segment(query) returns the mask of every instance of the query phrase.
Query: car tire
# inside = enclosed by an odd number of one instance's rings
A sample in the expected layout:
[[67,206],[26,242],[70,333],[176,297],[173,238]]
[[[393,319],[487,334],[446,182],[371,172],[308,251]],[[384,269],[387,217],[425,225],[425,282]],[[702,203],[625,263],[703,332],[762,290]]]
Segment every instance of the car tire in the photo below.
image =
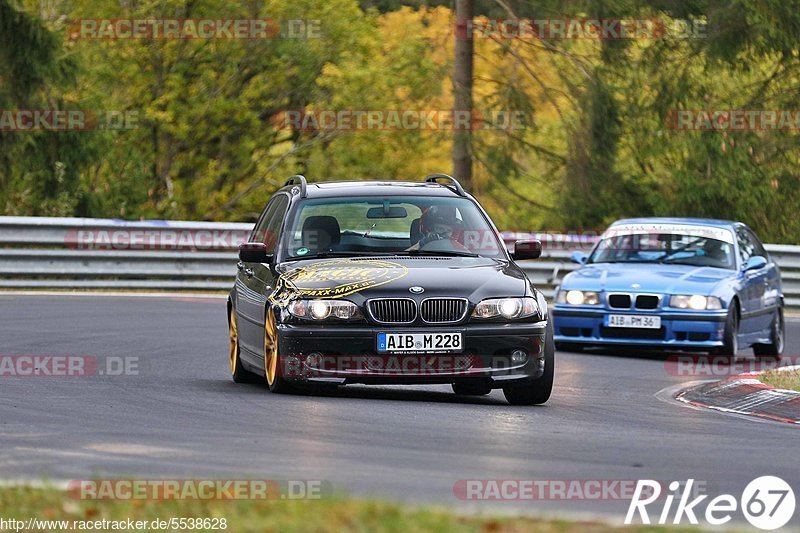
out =
[[713,354],[722,355],[728,355],[734,358],[737,354],[739,349],[738,342],[739,316],[739,310],[738,305],[734,299],[731,304],[726,320],[723,336],[723,345],[715,350]]
[[544,362],[545,367],[543,375],[531,382],[522,385],[505,387],[503,390],[506,400],[513,405],[536,405],[545,403],[549,398],[552,391],[554,379],[554,356],[555,348],[553,338],[553,330],[552,321],[548,320],[546,331],[544,351],[545,355]]
[[785,332],[784,313],[783,308],[779,308],[773,320],[771,328],[771,338],[772,342],[768,344],[754,344],[753,347],[754,354],[759,357],[765,357],[780,358],[783,352],[785,341]]
[[458,395],[473,396],[484,396],[489,394],[492,390],[491,384],[478,380],[474,382],[461,382],[453,383],[452,386],[453,392]]
[[576,343],[563,342],[559,342],[555,344],[556,350],[577,353],[583,352],[584,347],[582,344]]
[[264,341],[264,356],[265,378],[270,392],[278,394],[282,394],[294,392],[295,390],[283,377],[284,372],[282,358],[279,351],[279,340],[274,311],[268,307],[265,314]]
[[241,361],[240,354],[240,349],[238,341],[238,329],[235,318],[235,313],[231,305],[229,312],[229,316],[228,320],[229,326],[229,333],[231,369],[232,380],[236,383],[251,383],[257,380],[257,376],[245,369]]

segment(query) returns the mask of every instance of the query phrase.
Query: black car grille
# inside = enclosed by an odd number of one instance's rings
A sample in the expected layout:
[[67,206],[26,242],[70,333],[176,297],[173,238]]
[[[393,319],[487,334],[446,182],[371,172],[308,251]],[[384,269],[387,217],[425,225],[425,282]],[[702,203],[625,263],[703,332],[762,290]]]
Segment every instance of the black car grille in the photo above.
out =
[[430,323],[449,323],[458,322],[463,319],[467,309],[467,301],[463,299],[451,298],[434,298],[424,300],[421,305],[421,316],[424,321]]
[[[367,304],[370,316],[377,322],[387,324],[410,324],[416,320],[418,308],[415,301],[407,298],[371,299]],[[434,324],[456,323],[461,321],[466,315],[468,304],[467,299],[453,298],[430,298],[424,300],[419,307],[419,314],[424,322]]]
[[374,320],[381,323],[394,324],[406,324],[411,323],[416,319],[417,311],[416,303],[410,299],[398,299],[380,299],[370,300],[367,305],[370,314]]

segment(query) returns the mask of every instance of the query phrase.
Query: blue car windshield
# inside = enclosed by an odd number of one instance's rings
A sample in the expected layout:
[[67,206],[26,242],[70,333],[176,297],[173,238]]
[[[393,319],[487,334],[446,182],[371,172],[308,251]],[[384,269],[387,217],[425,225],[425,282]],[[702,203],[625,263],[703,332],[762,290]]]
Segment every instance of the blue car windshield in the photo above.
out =
[[588,263],[653,263],[678,264],[733,269],[735,265],[733,244],[728,242],[701,235],[666,233],[636,233],[622,234],[618,233],[602,239],[590,257]]

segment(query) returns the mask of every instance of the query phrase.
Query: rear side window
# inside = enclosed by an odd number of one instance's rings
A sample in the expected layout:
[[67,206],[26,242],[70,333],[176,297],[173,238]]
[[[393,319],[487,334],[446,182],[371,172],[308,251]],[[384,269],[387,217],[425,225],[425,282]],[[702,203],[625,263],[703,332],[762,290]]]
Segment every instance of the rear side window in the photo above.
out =
[[288,206],[288,199],[284,193],[273,198],[268,205],[264,213],[256,225],[250,237],[250,242],[260,242],[266,245],[268,251],[273,252],[277,244],[281,225],[285,217]]
[[753,246],[753,255],[759,255],[768,258],[768,253],[761,242],[755,234],[748,228],[745,230],[748,235]]
[[751,238],[750,234],[743,228],[739,228],[737,231],[737,237],[739,248],[739,253],[742,263],[748,260],[752,255],[757,255],[755,244]]
[[285,195],[281,195],[276,199],[274,212],[267,223],[265,231],[262,237],[262,241],[267,247],[267,251],[274,252],[278,242],[281,228],[286,216],[288,205],[288,199]]

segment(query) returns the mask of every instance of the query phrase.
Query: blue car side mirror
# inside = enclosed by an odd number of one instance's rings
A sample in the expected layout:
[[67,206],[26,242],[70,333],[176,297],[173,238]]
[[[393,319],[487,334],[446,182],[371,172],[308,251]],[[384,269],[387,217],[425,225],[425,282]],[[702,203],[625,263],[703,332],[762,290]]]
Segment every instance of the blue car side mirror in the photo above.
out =
[[756,270],[760,269],[766,266],[768,262],[766,258],[762,256],[759,255],[750,257],[744,264],[743,267],[743,271]]
[[580,251],[574,251],[570,256],[570,261],[582,265],[586,263],[589,257],[584,253]]

